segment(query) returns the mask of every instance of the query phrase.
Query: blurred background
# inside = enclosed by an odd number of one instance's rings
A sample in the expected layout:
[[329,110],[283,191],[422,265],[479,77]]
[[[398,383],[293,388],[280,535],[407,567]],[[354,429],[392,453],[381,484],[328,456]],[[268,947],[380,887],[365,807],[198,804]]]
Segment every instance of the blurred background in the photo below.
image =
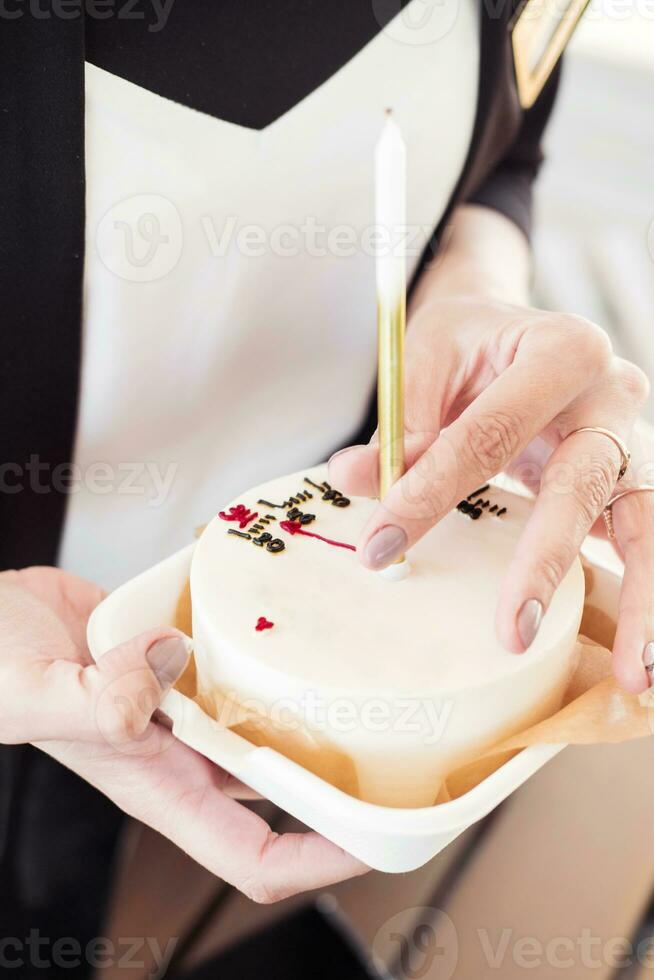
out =
[[[590,5],[567,51],[562,86],[546,143],[547,161],[537,186],[536,250],[536,298],[539,305],[585,315],[610,330],[617,352],[638,363],[653,379],[654,375],[654,4],[644,2],[614,3],[605,2]],[[647,409],[649,421],[654,420],[654,406]]]

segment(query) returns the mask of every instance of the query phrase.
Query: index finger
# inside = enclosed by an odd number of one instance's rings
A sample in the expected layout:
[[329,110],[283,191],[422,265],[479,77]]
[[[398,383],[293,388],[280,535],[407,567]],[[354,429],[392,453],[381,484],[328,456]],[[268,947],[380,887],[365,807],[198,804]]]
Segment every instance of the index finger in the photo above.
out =
[[387,494],[364,529],[359,545],[360,556],[365,565],[373,569],[383,568],[418,540],[464,497],[503,469],[575,399],[587,384],[588,378],[601,371],[610,352],[600,334],[590,333],[575,343],[573,330],[567,339],[566,356],[562,357],[559,345],[550,338],[544,344],[540,327],[519,356],[451,425],[441,431],[440,435]]

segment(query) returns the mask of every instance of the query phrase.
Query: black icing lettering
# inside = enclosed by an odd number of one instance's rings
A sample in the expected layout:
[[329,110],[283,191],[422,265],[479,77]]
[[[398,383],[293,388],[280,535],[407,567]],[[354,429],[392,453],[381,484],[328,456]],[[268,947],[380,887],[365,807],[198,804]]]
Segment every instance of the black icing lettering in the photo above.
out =
[[297,522],[303,525],[309,524],[315,519],[315,515],[304,513],[296,507],[293,507],[287,513],[287,517],[290,521]]
[[272,540],[272,536],[269,532],[265,532],[253,539],[253,543],[261,548],[265,543],[266,544]]

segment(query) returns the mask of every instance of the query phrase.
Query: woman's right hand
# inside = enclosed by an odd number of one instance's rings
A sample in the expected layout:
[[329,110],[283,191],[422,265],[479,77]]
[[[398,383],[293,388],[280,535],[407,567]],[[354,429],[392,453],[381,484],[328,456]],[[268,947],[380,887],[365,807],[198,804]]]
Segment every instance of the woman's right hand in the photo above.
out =
[[297,892],[329,884],[366,871],[365,866],[316,833],[276,835],[259,816],[236,801],[235,795],[247,795],[247,790],[225,772],[176,739],[170,731],[151,717],[164,695],[184,671],[189,657],[189,640],[172,628],[153,629],[108,652],[95,665],[86,646],[86,625],[91,611],[104,596],[98,587],[54,568],[34,568],[0,573],[0,742],[6,744],[33,743],[98,788],[126,812],[170,839],[210,871],[234,885],[255,901],[271,902]]

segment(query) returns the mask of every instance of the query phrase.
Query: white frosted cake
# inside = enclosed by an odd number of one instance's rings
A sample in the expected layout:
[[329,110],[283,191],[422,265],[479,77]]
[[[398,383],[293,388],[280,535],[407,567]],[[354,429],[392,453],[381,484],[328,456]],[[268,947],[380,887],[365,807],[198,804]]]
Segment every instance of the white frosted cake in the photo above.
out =
[[410,550],[411,575],[393,582],[362,567],[353,548],[377,501],[345,497],[327,483],[325,466],[277,479],[243,493],[212,520],[197,543],[190,574],[199,694],[206,710],[257,744],[272,746],[345,791],[367,801],[390,806],[421,807],[435,802],[444,773],[474,758],[490,743],[556,711],[569,680],[583,604],[584,584],[580,563],[576,560],[556,593],[533,644],[523,656],[509,653],[499,645],[493,625],[501,581],[530,510],[531,502],[491,486],[463,502]]

